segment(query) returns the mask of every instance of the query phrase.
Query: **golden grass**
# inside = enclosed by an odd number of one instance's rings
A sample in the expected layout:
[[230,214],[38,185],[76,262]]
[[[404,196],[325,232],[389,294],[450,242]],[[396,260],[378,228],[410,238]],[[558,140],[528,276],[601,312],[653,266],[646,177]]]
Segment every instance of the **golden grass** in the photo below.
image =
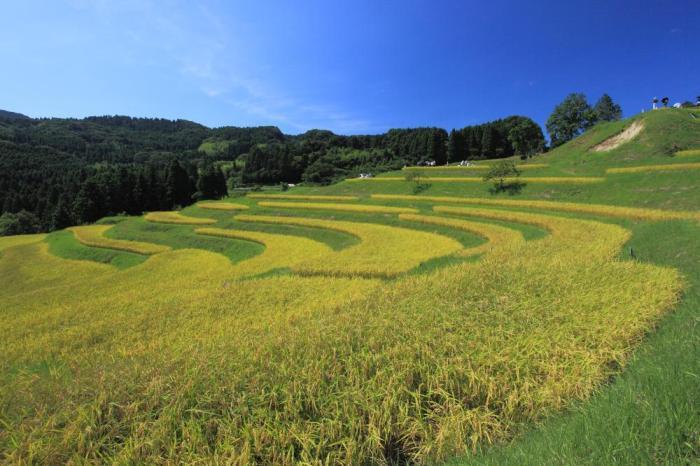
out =
[[150,243],[135,241],[113,239],[104,237],[104,233],[112,227],[112,225],[88,225],[68,228],[79,242],[87,246],[101,248],[125,251],[145,255],[150,255],[160,253],[171,249],[167,246]]
[[336,195],[306,195],[284,194],[248,194],[247,197],[253,199],[282,199],[289,200],[332,201],[353,201],[360,199],[356,196]]
[[217,223],[215,219],[191,217],[182,215],[178,212],[170,211],[165,212],[153,212],[147,213],[144,217],[147,221],[159,223],[179,224],[188,225],[200,225]]
[[677,157],[689,157],[700,156],[700,149],[688,149],[690,150],[685,150],[676,152],[674,155]]
[[682,170],[695,170],[700,169],[700,163],[679,163],[675,164],[664,164],[626,167],[610,168],[606,169],[606,174],[638,173],[643,172],[669,171]]
[[247,205],[228,202],[200,202],[196,204],[197,207],[205,209],[219,210],[228,211],[237,211],[250,209]]
[[285,202],[258,202],[258,206],[269,208],[297,209],[312,210],[326,210],[347,212],[364,213],[400,214],[403,213],[418,213],[417,209],[409,208],[383,206],[379,205],[351,204],[321,203]]
[[408,214],[402,214],[398,216],[403,220],[432,225],[438,225],[470,232],[481,236],[487,240],[487,243],[475,247],[467,248],[460,251],[460,255],[467,256],[484,253],[494,248],[520,243],[524,241],[524,237],[519,231],[496,225],[480,222],[473,222],[450,218],[435,216]]
[[47,236],[44,234],[27,234],[25,235],[20,235],[6,236],[0,237],[0,252],[6,249],[16,246],[38,242],[43,240]]
[[[606,178],[600,177],[515,177],[513,178],[505,178],[504,181],[508,183],[517,181],[525,183],[544,184],[591,184],[604,182]],[[421,177],[420,180],[424,182],[444,182],[455,183],[462,182],[481,183],[486,182],[483,178],[471,177]],[[354,182],[365,181],[401,181],[406,182],[405,178],[401,177],[375,177],[363,179],[356,178],[345,180]]]
[[[480,261],[449,266],[428,274],[401,277],[389,282],[321,276],[292,276],[236,281],[241,272],[224,255],[188,249],[163,252],[127,272],[104,265],[53,258],[43,242],[7,248],[0,257],[0,354],[0,449],[3,463],[20,464],[115,463],[125,464],[214,463],[251,464],[341,464],[432,463],[509,437],[518,428],[576,400],[587,398],[625,363],[636,343],[675,303],[682,285],[679,274],[672,269],[615,258],[631,233],[621,227],[598,222],[486,209],[464,209],[450,213],[542,225],[553,234],[527,243],[518,240],[487,251]],[[403,249],[406,255],[433,248],[430,240]],[[373,246],[381,250],[400,248],[385,236]],[[364,224],[343,223],[357,232]],[[299,225],[317,220],[292,218]]]
[[259,216],[239,215],[234,218],[240,221],[290,225],[328,229],[354,235],[362,241],[358,244],[344,249],[324,258],[312,258],[291,267],[294,271],[303,274],[325,274],[330,275],[376,277],[389,278],[407,271],[430,259],[450,254],[462,249],[461,243],[441,235],[408,229],[376,224],[294,217]]
[[199,228],[194,231],[202,235],[230,238],[256,242],[265,246],[264,253],[236,264],[236,274],[243,276],[255,275],[279,268],[292,267],[301,262],[320,259],[332,253],[332,249],[323,243],[306,238],[288,235],[280,235],[260,232],[214,228]]
[[591,204],[549,201],[475,198],[468,198],[444,196],[427,196],[372,194],[372,199],[411,201],[420,201],[438,203],[452,203],[540,209],[558,211],[580,213],[637,220],[658,221],[681,219],[700,219],[700,212],[682,211],[672,211],[656,209],[615,206],[599,204]]

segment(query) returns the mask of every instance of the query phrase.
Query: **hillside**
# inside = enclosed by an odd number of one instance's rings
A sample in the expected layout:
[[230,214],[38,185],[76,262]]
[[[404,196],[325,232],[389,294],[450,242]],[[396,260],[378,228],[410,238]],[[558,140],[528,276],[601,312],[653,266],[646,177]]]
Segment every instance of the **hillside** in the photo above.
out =
[[[236,187],[305,183],[326,184],[367,171],[380,172],[427,160],[445,163],[448,157],[447,132],[439,128],[393,129],[382,135],[345,136],[322,130],[313,130],[297,135],[285,135],[277,127],[267,126],[246,128],[232,127],[209,128],[191,121],[113,116],[102,116],[79,119],[0,119],[0,217],[0,234],[45,232],[93,221],[103,216],[122,213],[139,214],[145,210],[178,208],[190,205],[196,199],[218,197],[217,192]],[[472,142],[462,152],[452,156],[482,158],[487,155],[506,157],[514,153],[514,146],[507,136],[510,128],[516,125],[527,125],[533,146],[542,147],[544,141],[540,128],[528,117],[514,116],[482,125],[462,129]],[[216,179],[216,190],[207,189],[208,180]],[[27,222],[18,222],[17,216],[25,217]],[[11,228],[1,228],[4,223],[12,224]]]
[[[120,463],[421,464],[447,461],[456,464],[684,464],[698,458],[700,343],[697,325],[700,290],[700,125],[689,110],[668,109],[600,125],[551,152],[519,163],[519,188],[500,194],[481,178],[495,161],[480,161],[469,167],[410,167],[367,179],[350,179],[330,185],[259,191],[214,202],[200,202],[178,211],[153,211],[141,216],[114,216],[49,234],[0,237],[0,353],[0,461],[10,463],[116,462]],[[636,137],[608,151],[591,150],[635,123],[644,127]]]
[[13,112],[0,109],[0,118],[11,119],[30,119],[27,116],[20,113]]

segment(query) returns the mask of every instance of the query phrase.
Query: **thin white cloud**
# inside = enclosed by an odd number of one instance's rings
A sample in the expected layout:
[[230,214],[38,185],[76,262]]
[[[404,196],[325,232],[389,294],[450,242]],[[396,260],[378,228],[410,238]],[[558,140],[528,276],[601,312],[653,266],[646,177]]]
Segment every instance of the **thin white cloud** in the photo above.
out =
[[358,132],[370,130],[372,124],[368,121],[354,116],[325,103],[312,102],[290,95],[284,90],[274,88],[271,83],[261,78],[263,70],[242,71],[252,67],[244,54],[245,44],[235,43],[235,24],[224,24],[219,16],[205,5],[192,4],[173,0],[156,4],[148,0],[127,0],[118,2],[106,0],[69,0],[69,4],[76,8],[92,10],[96,16],[107,23],[124,14],[129,18],[129,27],[121,31],[127,47],[135,47],[161,56],[172,62],[180,74],[192,82],[203,95],[225,103],[265,124],[275,124],[299,131],[315,128],[330,128],[339,132]]

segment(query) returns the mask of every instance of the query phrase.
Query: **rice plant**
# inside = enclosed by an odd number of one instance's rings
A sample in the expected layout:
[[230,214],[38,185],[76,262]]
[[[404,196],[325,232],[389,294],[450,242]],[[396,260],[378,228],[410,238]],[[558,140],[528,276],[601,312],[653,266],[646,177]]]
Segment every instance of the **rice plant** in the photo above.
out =
[[413,213],[418,213],[417,209],[409,208],[384,206],[378,205],[356,204],[317,203],[287,202],[258,202],[259,207],[290,209],[317,210],[328,210],[333,211],[378,214],[390,214]]
[[[537,241],[515,241],[488,250],[479,262],[448,266],[426,275],[408,276],[388,282],[353,278],[281,276],[236,282],[241,273],[222,255],[191,249],[163,252],[127,273],[85,262],[61,260],[46,253],[45,243],[9,247],[0,258],[0,276],[9,278],[0,291],[4,319],[0,319],[0,406],[3,422],[0,450],[7,463],[115,462],[120,463],[189,463],[344,464],[431,463],[506,437],[525,422],[532,422],[576,399],[586,398],[624,362],[639,339],[676,302],[682,281],[674,270],[633,261],[619,262],[615,254],[630,235],[624,228],[597,222],[483,209],[462,209],[478,216],[544,224],[553,234]],[[432,249],[436,234],[418,241],[402,242],[404,256]],[[398,247],[385,237],[373,246],[383,261],[403,260],[384,251]],[[273,217],[265,220],[329,227],[315,219]],[[359,233],[363,223],[334,222]],[[416,232],[395,227],[392,239]]]
[[679,211],[596,204],[573,203],[569,202],[511,199],[470,198],[445,196],[422,196],[400,195],[373,194],[371,198],[382,200],[419,201],[438,203],[450,203],[529,208],[568,212],[580,213],[637,220],[658,221],[680,219],[700,219],[700,212]]
[[618,167],[605,169],[607,174],[637,173],[646,172],[668,171],[681,170],[695,170],[700,169],[700,163],[680,163],[676,164],[665,164],[649,165],[626,167]]
[[229,202],[200,202],[196,204],[197,207],[205,209],[217,210],[228,211],[234,211],[245,210],[249,209],[248,205]]
[[292,267],[301,262],[313,260],[319,260],[329,255],[333,252],[331,248],[324,244],[310,239],[296,236],[271,234],[262,232],[212,228],[199,228],[194,231],[198,234],[257,242],[265,246],[264,253],[236,264],[235,269],[237,275],[246,276],[260,274],[278,268]]
[[216,223],[216,220],[212,219],[204,218],[191,217],[180,214],[182,213],[171,211],[165,212],[152,212],[148,213],[143,217],[149,222],[174,224],[191,225],[200,225]]
[[523,235],[519,231],[497,225],[480,222],[474,222],[458,219],[435,216],[420,215],[412,214],[400,214],[400,218],[403,220],[432,225],[439,225],[466,231],[476,234],[485,238],[487,243],[460,251],[460,255],[469,256],[486,252],[493,248],[497,248],[512,244],[516,244],[524,241]]
[[300,274],[321,274],[343,276],[356,276],[389,278],[407,271],[430,259],[450,254],[462,249],[461,244],[455,240],[441,235],[409,229],[376,224],[296,217],[289,217],[240,215],[234,218],[240,221],[302,226],[334,230],[353,235],[362,240],[359,244],[338,251],[327,257],[313,258],[293,265],[291,269]]
[[141,242],[137,241],[130,241],[107,238],[102,235],[107,231],[112,228],[112,225],[89,225],[69,228],[68,230],[72,232],[77,240],[86,246],[118,250],[145,255],[150,255],[159,253],[170,249],[169,247],[152,243]]
[[293,200],[328,201],[355,201],[359,199],[357,196],[337,195],[311,195],[289,194],[248,194],[247,197],[253,199],[269,199],[274,200],[276,199]]

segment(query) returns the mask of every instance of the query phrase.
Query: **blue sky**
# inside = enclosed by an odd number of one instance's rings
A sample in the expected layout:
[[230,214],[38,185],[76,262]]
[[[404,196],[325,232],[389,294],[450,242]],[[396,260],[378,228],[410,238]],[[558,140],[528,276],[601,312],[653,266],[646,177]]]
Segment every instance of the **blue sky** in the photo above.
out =
[[45,0],[6,1],[0,16],[0,107],[34,116],[78,117],[110,114],[189,119],[211,126],[276,125],[291,135],[318,127],[345,134],[376,133],[394,127],[437,126],[450,129],[514,114],[528,115],[543,125],[555,104],[572,91],[584,92],[592,103],[605,91],[622,105],[626,116],[639,112],[653,96],[668,95],[673,103],[700,95],[700,3],[696,0],[568,1],[380,1],[307,1]]

